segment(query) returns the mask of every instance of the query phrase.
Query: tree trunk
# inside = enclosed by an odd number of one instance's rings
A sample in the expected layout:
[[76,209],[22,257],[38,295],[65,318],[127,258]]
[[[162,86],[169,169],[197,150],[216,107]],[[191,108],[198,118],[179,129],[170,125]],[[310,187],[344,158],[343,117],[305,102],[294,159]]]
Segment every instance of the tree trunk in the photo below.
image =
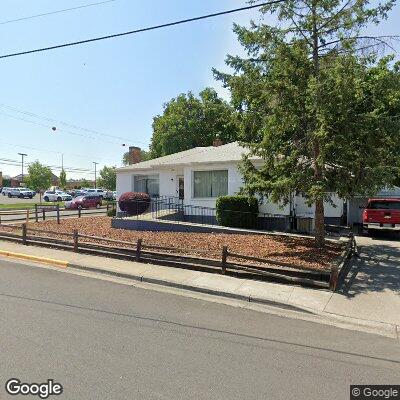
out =
[[324,212],[324,204],[323,199],[318,199],[315,203],[315,237],[316,245],[321,247],[324,246],[325,240],[325,233]]
[[[317,23],[317,0],[313,0],[311,8],[312,12],[312,55],[314,70],[314,76],[317,82],[317,88],[315,96],[315,132],[319,131],[317,130],[319,98],[319,74],[320,70],[319,59],[319,41]],[[318,197],[315,202],[315,238],[317,246],[324,246],[325,239],[324,208],[323,198]],[[315,133],[313,140],[313,153],[314,175],[314,184],[321,185],[323,178],[323,167],[321,167],[319,159],[320,155],[320,142],[317,134]]]

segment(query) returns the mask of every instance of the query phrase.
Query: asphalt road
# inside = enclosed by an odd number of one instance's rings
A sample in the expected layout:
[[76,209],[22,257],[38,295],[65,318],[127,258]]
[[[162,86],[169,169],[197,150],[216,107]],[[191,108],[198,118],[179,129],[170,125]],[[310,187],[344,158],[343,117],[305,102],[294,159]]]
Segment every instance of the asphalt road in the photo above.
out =
[[42,382],[51,377],[64,386],[64,393],[58,398],[69,399],[247,399],[349,399],[349,384],[400,384],[400,342],[392,339],[296,320],[206,301],[144,289],[43,268],[19,265],[0,259],[0,399],[32,397],[11,397],[5,393],[4,384],[10,377],[16,377],[25,382]]

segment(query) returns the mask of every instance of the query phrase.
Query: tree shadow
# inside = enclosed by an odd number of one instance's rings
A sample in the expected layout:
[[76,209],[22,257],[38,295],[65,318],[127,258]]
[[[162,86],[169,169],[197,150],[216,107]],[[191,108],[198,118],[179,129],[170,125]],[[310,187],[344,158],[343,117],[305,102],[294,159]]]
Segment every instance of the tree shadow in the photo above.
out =
[[373,242],[369,245],[364,245],[359,248],[359,256],[352,259],[348,266],[342,283],[338,292],[350,298],[365,293],[392,291],[400,296],[400,247],[392,246],[383,242],[377,243]]

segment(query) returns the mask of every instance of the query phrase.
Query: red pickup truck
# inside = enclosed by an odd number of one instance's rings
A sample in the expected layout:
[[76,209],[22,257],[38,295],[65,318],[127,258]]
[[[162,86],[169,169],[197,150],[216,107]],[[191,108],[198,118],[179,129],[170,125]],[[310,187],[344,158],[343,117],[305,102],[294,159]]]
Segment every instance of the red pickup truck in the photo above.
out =
[[369,199],[367,206],[362,213],[363,226],[368,232],[374,230],[400,231],[400,198],[390,198],[384,199]]

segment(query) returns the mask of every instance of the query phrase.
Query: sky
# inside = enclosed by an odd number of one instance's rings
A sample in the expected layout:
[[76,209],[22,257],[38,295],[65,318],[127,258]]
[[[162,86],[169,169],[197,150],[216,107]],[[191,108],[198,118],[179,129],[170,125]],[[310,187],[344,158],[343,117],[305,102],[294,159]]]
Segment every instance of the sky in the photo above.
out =
[[[67,178],[94,178],[94,161],[99,169],[106,165],[120,166],[123,153],[130,144],[147,150],[151,138],[153,117],[162,113],[163,104],[179,94],[190,90],[197,93],[207,86],[214,86],[220,95],[228,99],[229,95],[213,77],[211,67],[227,70],[224,61],[227,54],[243,54],[232,30],[233,22],[248,26],[251,19],[259,20],[259,11],[249,10],[238,13],[125,37],[12,58],[0,59],[0,172],[13,176],[21,172],[21,166],[12,164],[21,159],[20,153],[26,153],[25,162],[38,160],[47,165],[55,166],[52,171],[58,175],[62,163],[67,168]],[[10,20],[98,2],[102,0],[2,0],[0,8],[0,55],[120,32],[226,10],[248,5],[245,0],[113,0],[99,5],[41,17],[6,23]],[[367,29],[370,34],[399,34],[400,6],[396,5],[388,20],[379,26]]]

